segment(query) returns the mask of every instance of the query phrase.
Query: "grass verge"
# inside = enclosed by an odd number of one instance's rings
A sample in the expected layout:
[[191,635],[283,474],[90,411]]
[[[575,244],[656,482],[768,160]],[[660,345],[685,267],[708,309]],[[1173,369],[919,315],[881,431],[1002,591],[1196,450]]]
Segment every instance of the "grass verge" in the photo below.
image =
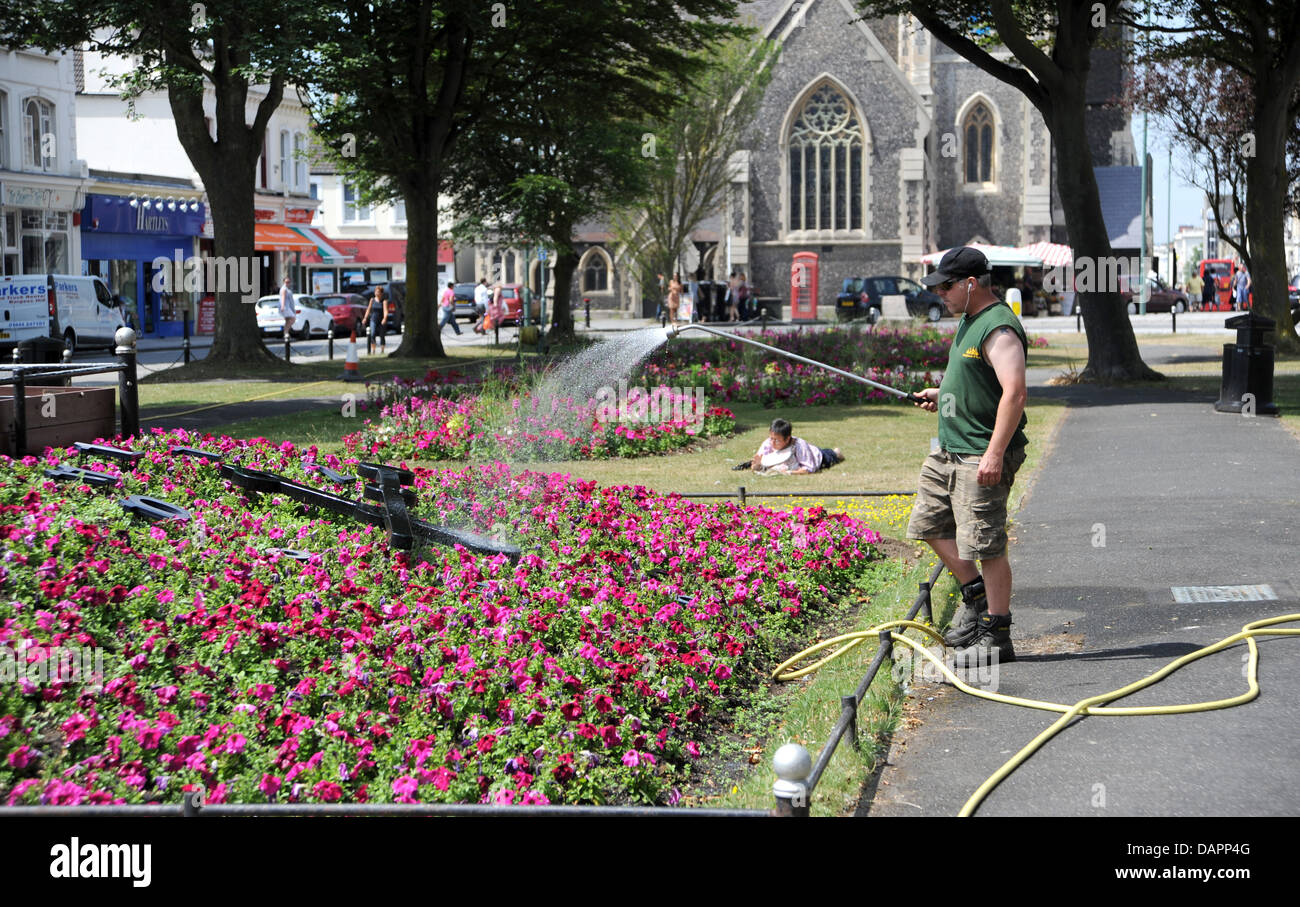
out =
[[[701,789],[722,787],[722,792],[698,794],[689,801],[696,806],[749,809],[772,809],[772,757],[783,744],[794,742],[805,746],[815,762],[841,712],[840,697],[853,693],[876,654],[877,645],[865,642],[806,678],[783,684],[769,683],[768,690],[748,709],[737,712],[731,736],[724,740],[711,777],[701,780]],[[813,816],[838,816],[852,813],[857,807],[864,787],[887,753],[890,738],[901,717],[904,695],[891,676],[892,662],[886,661],[871,685],[858,713],[858,746],[856,751],[847,736],[835,751],[810,801]],[[937,561],[927,556],[908,569],[900,560],[885,561],[877,575],[883,582],[845,626],[827,628],[818,640],[904,617],[923,582]],[[951,581],[941,581],[933,599],[937,618],[942,623],[952,611]]]

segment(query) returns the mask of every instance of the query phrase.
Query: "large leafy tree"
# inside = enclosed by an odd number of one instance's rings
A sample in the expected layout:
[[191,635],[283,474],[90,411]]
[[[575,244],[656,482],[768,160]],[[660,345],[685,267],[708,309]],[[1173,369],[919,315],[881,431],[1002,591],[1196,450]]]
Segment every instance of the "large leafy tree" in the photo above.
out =
[[[150,90],[166,91],[180,141],[205,186],[213,219],[215,255],[246,260],[254,256],[254,178],[268,121],[281,102],[286,85],[305,63],[303,48],[311,46],[324,21],[321,6],[277,0],[213,0],[199,5],[185,0],[26,0],[0,10],[0,43],[16,46],[35,46],[52,51],[80,46],[136,60],[136,69],[119,84],[127,96]],[[216,331],[207,364],[266,362],[273,358],[261,342],[253,307],[245,304],[237,288],[217,293]],[[215,96],[214,133],[209,131],[203,104],[206,90]],[[249,104],[261,92],[250,121]],[[249,93],[255,85],[265,90]]]
[[[553,120],[585,116],[596,120],[611,114],[603,99],[611,97],[628,106],[613,113],[632,118],[661,106],[674,81],[688,77],[693,64],[685,48],[712,42],[729,31],[736,4],[730,0],[629,0],[575,5],[563,0],[518,0],[509,4],[489,4],[474,0],[344,0],[337,41],[322,46],[311,102],[321,136],[337,160],[374,200],[404,197],[408,219],[406,332],[396,356],[442,356],[436,316],[436,266],[438,197],[449,185],[451,158],[479,121],[493,120],[512,137],[524,137],[521,113],[538,103],[559,105],[546,110]],[[570,174],[538,171],[524,185],[509,181],[458,190],[467,195],[494,191],[545,208],[572,203]],[[563,209],[552,217],[546,233],[562,229]],[[540,86],[550,86],[558,92],[549,99],[535,95]],[[477,171],[479,177],[505,180],[509,173]],[[497,141],[479,130],[479,140],[497,146]]]
[[[1093,50],[1102,44],[1123,0],[991,0],[858,0],[858,6],[870,17],[908,13],[946,45],[985,72],[1020,91],[1041,114],[1051,134],[1057,161],[1057,187],[1074,256],[1098,262],[1110,260],[1112,255],[1086,132],[1087,86]],[[1085,323],[1090,355],[1083,376],[1093,379],[1147,379],[1160,377],[1143,363],[1122,297],[1116,292],[1079,294],[1087,315]],[[1014,58],[1006,61],[995,51],[1004,46]]]
[[[1179,59],[1148,68],[1134,79],[1125,95],[1128,107],[1154,115],[1179,148],[1184,162],[1182,176],[1206,194],[1221,240],[1227,243],[1254,273],[1256,266],[1247,218],[1248,178],[1251,156],[1256,150],[1250,115],[1256,103],[1249,78],[1219,63],[1201,59]],[[1287,194],[1280,202],[1286,215],[1300,214],[1300,121],[1288,133],[1286,157]],[[1289,318],[1279,322],[1280,332],[1289,332]],[[1257,306],[1263,308],[1263,297],[1257,297]]]
[[[1294,191],[1288,170],[1288,146],[1296,152],[1300,101],[1300,0],[1242,0],[1229,4],[1199,0],[1170,0],[1157,4],[1161,20],[1151,27],[1152,53],[1156,58],[1205,61],[1211,70],[1224,69],[1225,85],[1243,87],[1241,115],[1247,128],[1239,133],[1236,155],[1244,164],[1244,233],[1248,240],[1243,255],[1252,274],[1252,292],[1255,308],[1278,323],[1280,348],[1300,351],[1300,341],[1290,323],[1285,252],[1285,215]],[[1147,28],[1131,10],[1133,28]]]
[[653,122],[648,137],[654,144],[648,190],[638,203],[619,212],[614,226],[625,257],[638,273],[642,287],[657,286],[657,275],[673,274],[692,232],[719,207],[732,177],[731,162],[735,152],[751,146],[757,139],[754,120],[779,52],[776,43],[737,38],[718,51],[701,55],[708,67],[669,113]]
[[640,155],[642,124],[610,114],[602,117],[588,116],[579,97],[563,100],[559,92],[537,86],[527,99],[519,98],[510,120],[484,119],[468,133],[449,171],[455,197],[458,235],[511,243],[543,244],[555,252],[554,306],[550,316],[552,338],[571,336],[575,330],[569,295],[579,255],[572,242],[577,225],[635,197],[645,184],[644,158]]

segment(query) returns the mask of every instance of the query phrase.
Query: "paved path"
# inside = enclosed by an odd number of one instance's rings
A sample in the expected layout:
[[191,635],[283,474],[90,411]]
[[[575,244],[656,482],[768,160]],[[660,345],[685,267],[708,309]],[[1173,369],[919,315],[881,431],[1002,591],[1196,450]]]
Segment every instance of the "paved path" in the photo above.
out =
[[[1137,681],[1179,656],[1230,635],[1252,620],[1300,611],[1300,579],[1297,569],[1300,443],[1275,419],[1216,414],[1210,401],[1145,389],[1110,390],[1079,386],[1031,389],[1031,395],[1065,398],[1072,405],[1015,519],[1011,555],[1015,579],[1012,606],[1018,661],[1000,667],[997,690],[1010,695],[1069,703]],[[1261,640],[1260,698],[1230,710],[1161,717],[1088,717],[1074,723],[994,790],[977,815],[1247,816],[1300,814],[1300,639]],[[1053,714],[978,700],[948,686],[917,687],[920,727],[896,737],[878,786],[866,792],[858,815],[915,816],[955,815],[982,782],[1057,717]],[[1244,691],[1243,644],[1195,663],[1118,705],[1177,704],[1224,698]],[[1276,601],[1177,604],[1172,586],[1271,585]]]

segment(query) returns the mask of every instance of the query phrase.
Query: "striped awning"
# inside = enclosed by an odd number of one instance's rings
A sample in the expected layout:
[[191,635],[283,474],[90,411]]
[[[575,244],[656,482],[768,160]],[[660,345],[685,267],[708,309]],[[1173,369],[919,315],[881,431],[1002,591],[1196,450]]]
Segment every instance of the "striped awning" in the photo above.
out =
[[341,252],[326,239],[319,231],[312,227],[304,225],[292,225],[291,229],[313,243],[322,261],[327,264],[333,264],[351,261],[352,257]]
[[300,235],[282,225],[276,224],[255,224],[255,250],[260,251],[277,251],[290,252],[307,251],[314,248],[313,243]]
[[[986,254],[991,266],[1028,267],[1044,267],[1048,268],[1069,266],[1073,261],[1072,250],[1068,245],[1045,242],[1038,242],[1027,246],[1015,247],[975,244],[970,245]],[[948,249],[922,255],[920,260],[922,264],[937,265]]]
[[[1041,265],[1041,259],[1028,253],[1021,248],[980,244],[971,244],[971,247],[977,249],[985,254],[991,266],[1028,266],[1035,267]],[[948,250],[942,250],[922,255],[921,263],[929,265],[937,265]]]
[[1022,247],[1023,251],[1040,259],[1045,268],[1064,267],[1072,264],[1073,258],[1071,246],[1047,242],[1040,242]]

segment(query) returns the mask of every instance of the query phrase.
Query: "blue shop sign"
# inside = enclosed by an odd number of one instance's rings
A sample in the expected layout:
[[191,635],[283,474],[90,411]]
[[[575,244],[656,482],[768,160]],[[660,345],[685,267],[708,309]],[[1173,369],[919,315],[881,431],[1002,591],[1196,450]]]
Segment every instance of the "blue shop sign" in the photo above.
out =
[[169,202],[165,199],[88,194],[82,217],[82,231],[106,233],[136,233],[178,236],[198,236],[202,234],[205,213],[203,203],[177,200]]

